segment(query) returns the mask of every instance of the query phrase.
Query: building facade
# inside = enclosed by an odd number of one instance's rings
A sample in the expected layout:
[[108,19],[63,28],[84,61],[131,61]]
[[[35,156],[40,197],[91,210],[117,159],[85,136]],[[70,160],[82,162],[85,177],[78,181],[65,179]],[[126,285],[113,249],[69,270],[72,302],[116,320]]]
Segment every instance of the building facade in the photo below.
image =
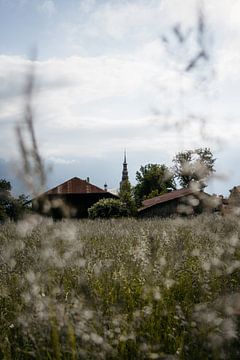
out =
[[210,195],[202,191],[194,191],[189,188],[185,188],[173,191],[168,193],[143,201],[142,206],[138,211],[138,217],[161,217],[182,216],[187,216],[202,213],[203,211],[208,212],[212,212],[216,211],[219,205],[219,201],[217,198]]
[[39,213],[55,218],[53,219],[70,218],[83,218],[88,216],[88,210],[90,207],[101,199],[110,198],[118,198],[118,196],[113,194],[90,183],[89,179],[83,180],[77,177],[74,177],[40,195],[32,200],[32,208]]

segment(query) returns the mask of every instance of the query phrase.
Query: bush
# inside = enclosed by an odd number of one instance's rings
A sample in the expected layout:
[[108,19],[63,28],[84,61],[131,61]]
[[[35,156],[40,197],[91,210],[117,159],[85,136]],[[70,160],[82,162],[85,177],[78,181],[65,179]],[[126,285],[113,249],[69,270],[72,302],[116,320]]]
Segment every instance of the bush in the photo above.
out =
[[112,199],[108,198],[110,199],[102,199],[100,200],[96,203],[88,210],[89,216],[91,219],[100,218],[114,218],[130,216],[130,212],[126,205],[119,200],[117,199]]

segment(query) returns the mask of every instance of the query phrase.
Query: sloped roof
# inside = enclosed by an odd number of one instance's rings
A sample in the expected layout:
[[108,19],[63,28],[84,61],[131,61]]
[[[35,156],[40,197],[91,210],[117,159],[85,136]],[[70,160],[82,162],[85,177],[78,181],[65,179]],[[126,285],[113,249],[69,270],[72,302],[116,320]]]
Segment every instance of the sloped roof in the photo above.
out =
[[71,178],[73,179],[68,180],[61,184],[51,189],[44,193],[44,195],[59,194],[75,194],[102,193],[106,193],[106,191],[92,184],[85,180],[83,180],[77,177]]
[[229,190],[230,192],[230,193],[234,191],[240,192],[240,186],[234,186],[233,188]]
[[191,189],[189,188],[185,188],[177,190],[176,190],[150,199],[144,200],[142,204],[143,206],[137,211],[141,211],[151,207],[158,204],[163,203],[179,198],[193,194],[195,192]]

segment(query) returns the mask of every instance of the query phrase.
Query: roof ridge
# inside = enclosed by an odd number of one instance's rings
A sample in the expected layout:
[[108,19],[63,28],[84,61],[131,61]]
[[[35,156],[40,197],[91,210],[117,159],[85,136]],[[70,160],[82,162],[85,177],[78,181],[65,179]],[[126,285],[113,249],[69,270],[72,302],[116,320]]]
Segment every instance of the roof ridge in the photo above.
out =
[[73,177],[69,179],[64,181],[64,182],[61,183],[56,186],[51,188],[47,190],[45,190],[47,191],[43,193],[46,193],[57,188],[58,187],[63,185],[68,182],[72,180],[77,179],[84,181],[84,180],[81,179],[77,177]]
[[[100,193],[105,192],[105,190],[89,182],[85,178],[84,180],[80,178],[75,176],[52,188],[51,188],[44,193],[45,194],[47,195],[53,193],[63,193],[67,194],[74,193]],[[79,189],[78,191],[75,189]]]
[[[194,190],[189,188],[183,188],[171,191],[167,193],[148,199],[147,199],[143,201],[143,206],[137,211],[140,211],[158,204],[161,203],[163,203],[167,201],[173,200],[179,197],[192,194],[194,193]],[[177,196],[172,196],[175,194]]]

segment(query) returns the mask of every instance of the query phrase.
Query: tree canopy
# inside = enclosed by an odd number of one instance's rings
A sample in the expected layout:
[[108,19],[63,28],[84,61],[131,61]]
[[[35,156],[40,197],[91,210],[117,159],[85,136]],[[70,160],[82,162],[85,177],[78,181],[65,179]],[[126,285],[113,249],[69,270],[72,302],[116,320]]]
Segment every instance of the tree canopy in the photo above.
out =
[[176,189],[176,186],[173,175],[167,166],[158,164],[148,164],[144,166],[141,166],[139,171],[137,171],[136,176],[137,184],[134,190],[134,194],[136,202],[139,206],[141,204],[142,200],[163,194],[169,191]]
[[122,182],[118,195],[121,202],[126,206],[129,211],[130,215],[135,215],[136,213],[136,206],[134,196],[133,189],[129,181],[130,180],[126,180]]
[[214,165],[216,159],[214,158],[212,153],[209,148],[199,148],[194,150],[187,150],[180,152],[175,156],[173,160],[174,166],[174,171],[176,178],[179,182],[182,187],[187,187],[193,182],[197,182],[200,188],[205,188],[207,180],[212,173],[215,172]]
[[23,214],[26,208],[26,204],[27,198],[25,195],[21,195],[17,198],[14,198],[11,193],[11,183],[8,181],[4,179],[0,179],[0,222],[4,222],[5,220],[10,219],[15,221],[22,217]]

